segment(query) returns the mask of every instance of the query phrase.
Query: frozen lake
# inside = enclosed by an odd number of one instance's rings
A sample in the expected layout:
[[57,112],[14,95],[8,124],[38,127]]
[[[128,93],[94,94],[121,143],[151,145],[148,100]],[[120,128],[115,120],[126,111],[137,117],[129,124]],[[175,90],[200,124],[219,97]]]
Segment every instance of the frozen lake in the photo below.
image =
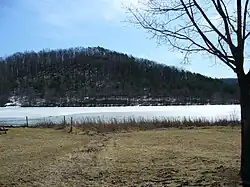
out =
[[120,120],[132,117],[136,119],[142,118],[147,119],[160,118],[176,118],[180,119],[184,118],[189,118],[193,119],[198,118],[202,118],[210,120],[221,119],[225,119],[240,118],[240,105],[198,105],[196,106],[144,106],[122,107],[34,107],[28,108],[16,107],[18,108],[10,107],[0,107],[0,124],[4,124],[21,125],[25,124],[25,117],[28,116],[29,120],[29,124],[34,124],[39,122],[46,121],[61,122],[64,115],[68,121],[72,116],[74,121],[80,121],[87,118],[95,119],[96,118],[100,118],[104,120],[108,120],[114,118]]

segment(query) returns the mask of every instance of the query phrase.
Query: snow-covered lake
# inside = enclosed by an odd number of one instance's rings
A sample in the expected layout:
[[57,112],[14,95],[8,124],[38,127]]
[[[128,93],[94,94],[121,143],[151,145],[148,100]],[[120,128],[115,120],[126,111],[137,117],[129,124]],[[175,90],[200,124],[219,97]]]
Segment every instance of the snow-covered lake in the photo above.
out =
[[25,124],[25,117],[28,116],[29,120],[29,124],[34,124],[42,121],[47,120],[55,122],[61,122],[64,115],[68,121],[72,116],[74,121],[80,121],[87,118],[91,118],[92,119],[97,118],[107,120],[115,118],[118,120],[120,120],[132,117],[136,119],[142,118],[147,119],[159,118],[157,119],[166,118],[174,118],[183,119],[184,117],[193,119],[198,118],[202,118],[210,120],[219,119],[225,119],[240,118],[240,105],[198,105],[196,106],[144,106],[122,107],[50,107],[34,107],[28,108],[16,107],[18,108],[10,107],[0,107],[0,124],[6,124],[21,125]]

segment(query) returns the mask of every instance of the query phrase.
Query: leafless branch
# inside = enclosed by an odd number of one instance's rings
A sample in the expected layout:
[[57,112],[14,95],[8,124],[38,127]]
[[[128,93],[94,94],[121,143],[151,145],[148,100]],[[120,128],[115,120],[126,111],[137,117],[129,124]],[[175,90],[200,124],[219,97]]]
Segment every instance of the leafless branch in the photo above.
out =
[[250,32],[248,32],[243,39],[245,40],[249,37],[250,33]]
[[[215,27],[205,13],[199,5],[196,0],[193,0],[195,5],[201,13],[203,17],[215,32],[226,42],[229,42],[225,36]],[[220,11],[223,12],[221,9]],[[214,2],[214,0],[211,1]],[[217,12],[221,13],[219,11]]]
[[227,20],[228,24],[230,25],[232,30],[236,33],[237,33],[237,31],[232,23],[233,22],[237,22],[231,18],[230,17],[226,6],[224,2],[224,0],[219,0],[219,1],[222,5],[224,9],[225,14],[223,18],[222,16],[222,18]]
[[[231,64],[233,63],[229,62],[225,55],[223,55],[221,51],[216,48],[213,44],[206,36],[199,27],[192,16],[186,5],[183,0],[180,0],[189,18],[192,22],[194,26],[197,30],[206,44],[207,46],[210,50],[209,50],[207,51],[211,53],[210,51],[211,49],[212,51],[212,55],[213,54],[215,55],[226,64],[234,71],[236,71],[235,67],[233,66],[236,64]],[[222,39],[224,36],[220,34],[217,32],[220,37],[221,35]],[[197,6],[196,2],[195,5]],[[197,2],[195,0],[193,1]]]
[[[231,1],[217,0],[171,0],[167,1],[159,0],[145,0],[145,8],[139,8],[129,9],[129,11],[133,17],[136,23],[151,33],[153,37],[158,39],[158,41],[165,42],[175,49],[185,53],[184,60],[187,61],[190,54],[201,52],[205,52],[214,56],[215,56],[236,72],[237,66],[241,66],[236,59],[237,59],[239,52],[244,45],[244,41],[250,35],[250,31],[248,27],[247,17],[250,16],[249,12],[247,11],[249,0],[246,0],[243,16],[243,21],[240,14],[242,13],[241,8],[237,8],[233,14],[229,9],[228,4]],[[213,21],[210,16],[211,10],[213,15],[219,16],[217,20]],[[241,6],[239,0],[235,0],[237,3],[237,7]]]
[[243,39],[244,41],[247,37],[246,36],[246,26],[247,14],[247,10],[249,2],[249,0],[246,0],[245,4],[243,21]]

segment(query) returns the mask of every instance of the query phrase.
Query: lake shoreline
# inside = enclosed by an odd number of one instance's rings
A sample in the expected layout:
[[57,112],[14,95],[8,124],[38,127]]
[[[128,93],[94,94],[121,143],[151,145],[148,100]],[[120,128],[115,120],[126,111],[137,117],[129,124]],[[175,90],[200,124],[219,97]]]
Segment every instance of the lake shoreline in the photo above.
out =
[[33,107],[29,108],[23,107],[0,107],[0,124],[4,124],[21,125],[26,124],[26,118],[28,118],[28,123],[31,125],[47,122],[60,123],[65,120],[68,124],[72,119],[74,123],[80,123],[83,121],[102,121],[107,122],[115,120],[121,122],[126,120],[131,121],[151,121],[156,119],[160,121],[173,120],[181,121],[184,119],[195,120],[200,119],[204,119],[208,121],[225,120],[240,120],[240,105],[191,105],[189,106],[156,106],[112,107]]

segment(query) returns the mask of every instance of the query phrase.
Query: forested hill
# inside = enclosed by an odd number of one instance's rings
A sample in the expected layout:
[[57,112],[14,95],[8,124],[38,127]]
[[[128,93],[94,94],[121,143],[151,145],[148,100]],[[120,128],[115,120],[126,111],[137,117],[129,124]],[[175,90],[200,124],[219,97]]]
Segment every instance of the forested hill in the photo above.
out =
[[11,100],[17,100],[25,106],[96,106],[131,105],[157,105],[190,104],[229,104],[238,102],[238,90],[236,84],[227,84],[222,81],[206,77],[199,74],[193,73],[153,62],[148,60],[136,58],[125,54],[112,51],[99,47],[93,48],[74,48],[59,50],[43,50],[39,52],[34,52],[16,53],[5,58],[0,59],[0,104],[3,105]]

